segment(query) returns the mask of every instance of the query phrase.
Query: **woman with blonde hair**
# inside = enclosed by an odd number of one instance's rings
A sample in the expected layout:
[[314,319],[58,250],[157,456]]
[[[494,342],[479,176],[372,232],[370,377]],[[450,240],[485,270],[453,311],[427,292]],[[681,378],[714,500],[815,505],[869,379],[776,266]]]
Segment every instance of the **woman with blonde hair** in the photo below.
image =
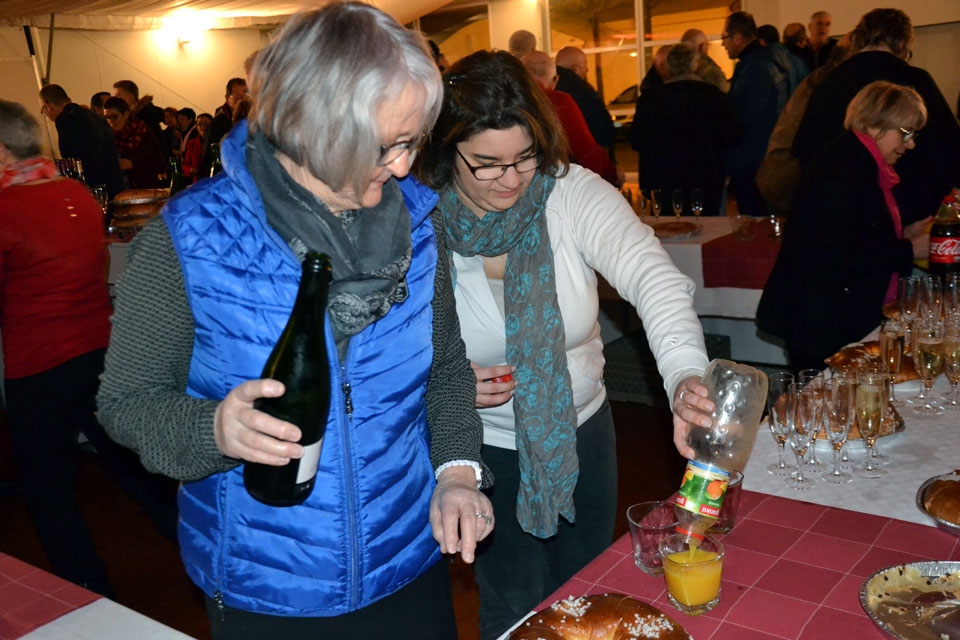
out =
[[880,323],[883,303],[895,300],[898,276],[911,273],[914,258],[927,256],[929,238],[923,229],[931,217],[905,225],[892,189],[900,180],[893,166],[907,151],[915,148],[928,115],[921,96],[912,88],[877,80],[859,91],[848,106],[844,122],[846,132],[822,151],[806,170],[796,190],[781,250],[758,307],[758,324],[761,329],[785,340],[790,364],[794,369],[822,368],[826,358],[844,345],[861,339]]

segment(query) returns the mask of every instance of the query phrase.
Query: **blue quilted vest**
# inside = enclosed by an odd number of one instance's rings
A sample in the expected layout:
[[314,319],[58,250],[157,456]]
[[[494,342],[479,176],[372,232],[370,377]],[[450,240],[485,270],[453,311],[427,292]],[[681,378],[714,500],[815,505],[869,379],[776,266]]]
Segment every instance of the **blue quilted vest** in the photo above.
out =
[[[407,277],[409,297],[351,340],[345,363],[339,363],[328,323],[326,328],[333,393],[315,490],[303,506],[273,508],[253,500],[243,487],[242,466],[183,486],[179,496],[181,552],[189,575],[209,597],[234,608],[282,616],[333,616],[359,609],[402,588],[438,561],[440,554],[428,521],[429,502],[435,482],[430,460],[425,395],[432,354],[432,295],[437,256],[435,237],[428,215],[436,196],[409,178],[401,185],[412,219],[413,258]],[[267,223],[258,193],[245,165],[245,127],[236,128],[223,142],[223,174],[197,184],[170,202],[163,213],[178,255],[196,327],[188,390],[192,396],[219,400],[242,381],[257,378],[292,309],[300,277],[300,263]]]

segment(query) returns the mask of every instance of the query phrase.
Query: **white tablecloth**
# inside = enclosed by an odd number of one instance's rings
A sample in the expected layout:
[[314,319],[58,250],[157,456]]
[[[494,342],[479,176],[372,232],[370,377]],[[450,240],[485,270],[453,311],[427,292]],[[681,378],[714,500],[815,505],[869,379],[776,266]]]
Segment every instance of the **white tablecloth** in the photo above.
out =
[[[694,307],[706,332],[729,336],[731,341],[731,358],[741,361],[782,365],[787,362],[782,345],[761,338],[756,327],[755,318],[762,290],[724,287],[708,288],[704,286],[702,245],[715,239],[731,233],[730,221],[725,217],[703,217],[698,221],[702,228],[699,234],[691,238],[662,241],[664,248],[677,267],[695,282]],[[673,216],[661,216],[661,221],[673,220]],[[656,224],[649,218],[644,218],[645,223]],[[692,217],[681,218],[692,221]]]
[[[677,240],[662,240],[662,244],[676,266],[694,281],[697,288],[694,299],[696,312],[702,316],[718,316],[751,319],[755,317],[762,290],[756,289],[728,288],[708,288],[704,287],[702,252],[702,245],[720,237],[731,233],[730,223],[726,217],[705,217],[700,219],[701,232],[695,237]],[[661,216],[661,220],[673,220],[673,217]],[[684,221],[694,219],[689,217],[682,217]]]
[[21,640],[192,640],[186,635],[114,602],[103,598],[64,615],[22,637]]
[[[934,522],[920,512],[915,503],[916,492],[922,483],[930,477],[950,472],[960,467],[960,411],[946,411],[939,417],[918,416],[909,405],[898,409],[905,422],[905,431],[879,439],[878,450],[891,459],[884,467],[888,475],[879,479],[866,479],[854,476],[853,482],[840,485],[831,484],[821,480],[815,471],[809,476],[818,479],[815,487],[800,491],[787,486],[783,478],[770,474],[765,467],[777,459],[777,448],[765,422],[761,425],[750,460],[744,472],[744,487],[749,490],[934,526]],[[919,381],[896,385],[897,400],[909,399],[917,393]],[[832,465],[832,449],[822,444],[817,458]],[[942,375],[935,383],[933,393],[939,395],[950,387]],[[785,459],[793,465],[796,459],[787,446]],[[856,443],[861,451],[862,444]]]

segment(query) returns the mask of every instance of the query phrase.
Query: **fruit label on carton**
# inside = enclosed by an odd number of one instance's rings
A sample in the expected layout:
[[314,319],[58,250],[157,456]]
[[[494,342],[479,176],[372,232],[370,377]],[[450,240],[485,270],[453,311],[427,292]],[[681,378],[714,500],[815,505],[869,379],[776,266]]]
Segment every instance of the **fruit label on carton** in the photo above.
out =
[[728,472],[714,466],[693,460],[688,462],[677,499],[677,505],[695,514],[710,518],[718,518],[727,488],[730,476]]

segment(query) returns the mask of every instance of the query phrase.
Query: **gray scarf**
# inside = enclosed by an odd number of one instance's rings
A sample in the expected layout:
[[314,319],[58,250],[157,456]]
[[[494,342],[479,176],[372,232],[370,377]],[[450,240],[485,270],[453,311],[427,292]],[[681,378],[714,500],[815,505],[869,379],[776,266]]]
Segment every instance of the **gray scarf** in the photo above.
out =
[[521,480],[517,504],[517,518],[523,530],[543,539],[556,534],[560,514],[571,523],[575,520],[573,496],[579,474],[576,441],[577,416],[574,405],[565,349],[565,332],[557,298],[553,258],[544,210],[555,183],[555,178],[538,173],[515,205],[504,212],[489,212],[481,219],[464,205],[451,186],[441,193],[438,205],[445,221],[445,232],[449,249],[463,256],[495,256],[507,254],[504,282],[506,347],[506,362],[517,367],[514,406],[517,445]]
[[329,292],[328,311],[341,360],[345,354],[348,339],[385,315],[393,304],[404,301],[408,294],[405,278],[411,261],[411,222],[398,185],[392,180],[384,185],[381,202],[372,208],[334,214],[314,195],[293,180],[275,157],[276,150],[260,131],[256,131],[249,136],[247,144],[247,166],[257,186],[265,208],[267,221],[302,261],[308,250],[321,251],[329,255],[332,261],[332,279]]

